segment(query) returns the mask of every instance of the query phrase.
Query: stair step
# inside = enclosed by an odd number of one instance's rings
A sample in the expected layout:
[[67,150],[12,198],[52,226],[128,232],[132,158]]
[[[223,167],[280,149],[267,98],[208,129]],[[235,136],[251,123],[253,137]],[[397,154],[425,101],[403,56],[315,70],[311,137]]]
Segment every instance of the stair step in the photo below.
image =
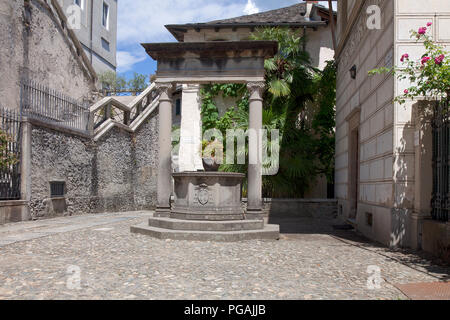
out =
[[260,230],[264,228],[264,220],[242,220],[220,221],[205,221],[185,220],[175,219],[163,217],[154,217],[149,219],[149,226],[154,227],[166,229],[177,230],[205,231],[228,231],[251,230]]
[[263,229],[255,230],[224,231],[203,231],[181,230],[174,230],[149,226],[147,222],[145,222],[135,226],[131,226],[130,230],[131,232],[150,236],[155,238],[162,239],[182,240],[201,241],[235,242],[236,241],[262,239],[271,240],[275,240],[279,239],[279,225],[273,225],[269,224],[265,225]]

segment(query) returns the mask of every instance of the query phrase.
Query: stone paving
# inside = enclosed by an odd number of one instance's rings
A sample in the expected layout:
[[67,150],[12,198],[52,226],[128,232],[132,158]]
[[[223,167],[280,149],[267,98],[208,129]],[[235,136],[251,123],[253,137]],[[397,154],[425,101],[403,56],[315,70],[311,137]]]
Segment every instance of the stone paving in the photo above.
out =
[[[256,240],[232,243],[157,240],[147,236],[130,233],[130,226],[147,220],[152,212],[128,212],[124,213],[76,216],[18,223],[0,226],[0,299],[407,299],[393,284],[397,283],[432,282],[449,278],[449,268],[435,265],[413,253],[392,251],[359,238],[351,231],[332,231],[333,220],[305,219],[274,221],[270,223],[281,223],[282,238],[277,241],[260,241]],[[380,288],[367,289],[368,266],[377,266],[380,270]]]

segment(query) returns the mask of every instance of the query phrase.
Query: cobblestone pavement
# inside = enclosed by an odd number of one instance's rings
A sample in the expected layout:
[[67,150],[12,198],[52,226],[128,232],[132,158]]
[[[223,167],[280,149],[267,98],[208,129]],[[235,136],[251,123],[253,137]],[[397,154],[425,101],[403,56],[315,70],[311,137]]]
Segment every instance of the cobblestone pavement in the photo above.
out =
[[[306,219],[293,221],[280,221],[283,234],[279,241],[248,241],[233,243],[225,243],[159,240],[147,236],[130,233],[130,226],[145,221],[150,212],[129,212],[118,214],[88,215],[18,223],[0,226],[0,299],[407,299],[393,283],[428,282],[449,278],[449,269],[434,265],[412,253],[391,251],[359,238],[350,231],[333,232],[331,227],[332,221]],[[367,286],[368,277],[376,273],[367,273],[368,266],[377,266],[380,270],[381,281],[380,288],[370,290]]]

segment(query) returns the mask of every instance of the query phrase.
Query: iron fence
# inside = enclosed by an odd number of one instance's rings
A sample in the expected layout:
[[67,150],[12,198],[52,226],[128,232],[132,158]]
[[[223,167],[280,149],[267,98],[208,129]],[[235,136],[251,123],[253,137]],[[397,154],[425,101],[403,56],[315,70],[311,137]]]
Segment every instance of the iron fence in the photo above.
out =
[[449,102],[447,101],[436,106],[434,110],[432,125],[432,156],[433,178],[432,209],[432,218],[441,221],[448,221],[450,206],[450,121],[450,117]]
[[39,120],[49,124],[85,132],[88,131],[89,119],[89,107],[87,103],[82,102],[78,102],[74,99],[47,87],[33,81],[22,81],[21,86],[21,114],[26,117]]
[[21,124],[21,120],[20,113],[8,110],[0,107],[0,187],[0,200],[13,200],[20,199],[20,160],[21,132],[20,128]]

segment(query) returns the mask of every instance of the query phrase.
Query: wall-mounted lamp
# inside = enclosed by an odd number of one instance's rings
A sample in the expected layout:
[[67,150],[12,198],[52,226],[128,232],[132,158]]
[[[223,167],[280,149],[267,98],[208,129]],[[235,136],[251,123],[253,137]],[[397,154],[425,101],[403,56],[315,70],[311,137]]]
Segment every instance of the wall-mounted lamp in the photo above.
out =
[[356,65],[353,65],[351,69],[348,71],[350,71],[350,75],[352,79],[356,79],[356,75],[357,69]]

